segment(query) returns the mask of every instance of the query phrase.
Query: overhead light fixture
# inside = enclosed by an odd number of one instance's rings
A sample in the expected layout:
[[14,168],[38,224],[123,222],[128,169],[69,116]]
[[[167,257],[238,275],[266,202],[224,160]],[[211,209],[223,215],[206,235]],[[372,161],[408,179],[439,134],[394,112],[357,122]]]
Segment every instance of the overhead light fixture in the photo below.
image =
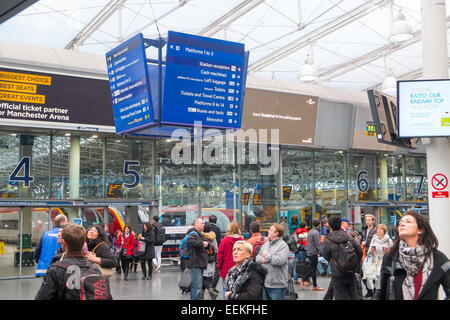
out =
[[313,81],[318,79],[318,77],[317,70],[312,57],[308,53],[304,64],[302,67],[300,74],[300,80],[305,81]]
[[68,137],[72,135],[69,133],[65,133],[66,134],[64,135]]
[[385,79],[383,83],[382,84],[382,91],[384,92],[392,95],[396,93],[397,87],[397,80],[395,76],[391,74],[389,74]]
[[403,42],[409,40],[413,38],[413,34],[412,29],[406,18],[402,12],[400,10],[391,27],[389,39],[392,43]]

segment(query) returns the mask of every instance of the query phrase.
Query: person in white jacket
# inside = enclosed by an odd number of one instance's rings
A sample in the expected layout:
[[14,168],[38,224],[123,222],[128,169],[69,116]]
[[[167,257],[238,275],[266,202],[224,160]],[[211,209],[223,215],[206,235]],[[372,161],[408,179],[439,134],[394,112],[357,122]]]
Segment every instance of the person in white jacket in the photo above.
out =
[[375,288],[379,288],[379,281],[380,277],[381,267],[383,256],[389,249],[392,246],[393,242],[387,233],[387,227],[383,224],[378,224],[376,230],[376,235],[374,235],[371,242],[369,246],[368,255],[366,259],[364,260],[364,264],[372,264],[376,265],[372,268],[364,268],[364,278],[367,279],[367,287],[372,296],[373,295]]

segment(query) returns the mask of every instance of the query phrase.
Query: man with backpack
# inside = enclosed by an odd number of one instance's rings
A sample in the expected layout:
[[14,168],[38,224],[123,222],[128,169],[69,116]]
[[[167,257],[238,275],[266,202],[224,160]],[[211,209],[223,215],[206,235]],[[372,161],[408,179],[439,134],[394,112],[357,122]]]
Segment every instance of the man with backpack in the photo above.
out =
[[156,241],[154,246],[155,250],[155,257],[153,260],[154,265],[155,263],[156,269],[155,267],[155,272],[159,272],[160,271],[161,261],[161,254],[163,246],[163,244],[166,240],[166,237],[165,228],[160,225],[162,224],[159,224],[159,216],[156,215],[152,217],[154,222],[153,224],[153,228],[155,231],[155,239]]
[[260,230],[261,226],[260,222],[256,221],[252,221],[250,224],[249,229],[250,227],[251,237],[246,241],[248,242],[252,245],[253,249],[253,253],[252,254],[253,260],[255,260],[262,246],[269,240],[268,238],[261,235]]
[[111,300],[109,282],[101,273],[97,266],[93,263],[86,259],[82,251],[86,238],[86,231],[82,226],[72,223],[70,223],[63,228],[61,244],[64,249],[64,254],[63,259],[55,262],[50,265],[40,288],[35,297],[36,300]]
[[202,289],[203,283],[203,271],[207,268],[208,262],[208,255],[206,249],[209,244],[201,233],[204,229],[205,223],[201,218],[196,218],[194,221],[194,226],[187,233],[188,236],[186,240],[187,254],[188,252],[187,268],[190,269],[191,275],[191,287],[190,292],[191,296],[191,300],[199,300]]
[[363,252],[361,246],[350,236],[344,231],[341,228],[342,221],[340,217],[334,216],[329,219],[329,225],[331,228],[331,232],[324,241],[323,256],[324,258],[331,263],[331,269],[332,277],[330,285],[333,292],[333,296],[335,300],[359,300],[359,296],[357,290],[357,286],[355,274],[358,271]]

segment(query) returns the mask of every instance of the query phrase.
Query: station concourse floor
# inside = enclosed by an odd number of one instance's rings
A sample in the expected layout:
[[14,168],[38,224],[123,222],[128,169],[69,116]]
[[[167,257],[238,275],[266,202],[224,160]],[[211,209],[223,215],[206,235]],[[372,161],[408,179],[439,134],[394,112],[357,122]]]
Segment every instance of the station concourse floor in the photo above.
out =
[[[119,274],[115,273],[110,279],[111,293],[114,300],[190,300],[190,294],[182,294],[178,286],[178,280],[181,273],[179,267],[162,267],[159,273],[153,273],[152,280],[141,280],[142,274],[139,267],[136,272],[129,272],[128,281],[123,281],[123,274]],[[24,279],[16,279],[0,280],[0,300],[34,300],[35,296],[41,285],[43,278],[28,278]],[[318,277],[317,282],[319,286],[325,289],[324,291],[312,291],[310,285],[303,292],[298,284],[295,285],[295,291],[299,294],[298,300],[322,300],[326,292],[331,278],[329,277]],[[222,281],[220,278],[217,287],[220,293],[216,300],[222,300]],[[205,300],[210,300],[209,294],[205,293]]]

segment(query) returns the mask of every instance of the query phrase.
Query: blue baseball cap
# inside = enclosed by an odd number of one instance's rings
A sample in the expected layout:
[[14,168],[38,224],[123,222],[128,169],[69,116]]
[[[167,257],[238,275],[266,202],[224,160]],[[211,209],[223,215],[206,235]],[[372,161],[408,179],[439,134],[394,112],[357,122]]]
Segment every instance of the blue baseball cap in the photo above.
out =
[[342,222],[346,222],[350,224],[354,224],[347,218],[342,218],[341,220]]

